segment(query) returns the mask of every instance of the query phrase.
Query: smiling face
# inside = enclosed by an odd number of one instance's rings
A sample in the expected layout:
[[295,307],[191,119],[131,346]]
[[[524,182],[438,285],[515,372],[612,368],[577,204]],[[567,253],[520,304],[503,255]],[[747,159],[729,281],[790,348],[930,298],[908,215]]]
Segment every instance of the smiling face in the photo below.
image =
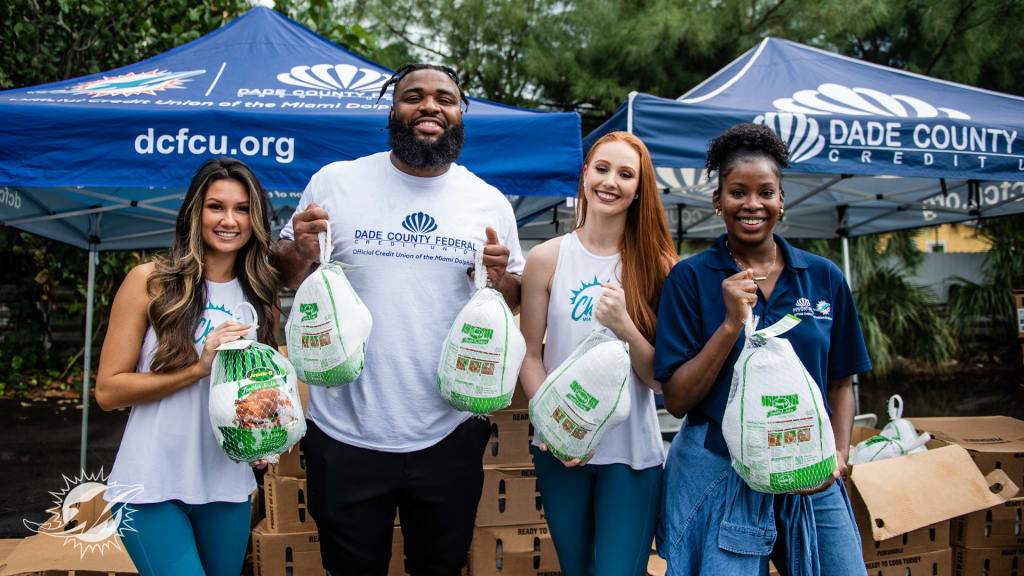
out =
[[715,207],[721,210],[730,241],[750,245],[757,245],[769,239],[780,214],[784,201],[778,170],[771,159],[761,156],[753,156],[736,161],[728,172],[720,177],[719,189],[715,193],[713,200]]
[[220,179],[212,182],[207,189],[202,207],[201,218],[202,237],[207,252],[234,253],[241,249],[249,240],[252,234],[252,227],[250,217],[250,197],[244,186],[237,181],[229,179]]
[[591,155],[590,161],[584,168],[583,184],[588,211],[596,211],[600,213],[613,214],[625,213],[636,198],[640,180],[640,155],[632,146],[622,141],[609,141],[599,146]]
[[396,85],[392,112],[389,119],[389,141],[392,149],[401,161],[415,168],[427,168],[441,166],[455,161],[461,151],[464,138],[461,103],[458,85],[446,74],[438,70],[422,69],[407,73]]

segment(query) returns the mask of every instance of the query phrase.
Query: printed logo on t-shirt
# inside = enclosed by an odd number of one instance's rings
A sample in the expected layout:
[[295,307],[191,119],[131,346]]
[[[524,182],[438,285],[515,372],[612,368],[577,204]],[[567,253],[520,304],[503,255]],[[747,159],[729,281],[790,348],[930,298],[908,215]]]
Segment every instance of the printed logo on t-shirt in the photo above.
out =
[[[600,297],[602,293],[601,283],[595,275],[592,281],[580,281],[580,288],[571,291],[570,304],[570,314],[573,321],[578,322],[589,322],[592,318],[594,305]],[[610,279],[604,283],[612,283]]]
[[831,304],[825,300],[820,300],[815,304],[814,311],[814,316],[817,318],[826,318],[831,319],[832,313]]
[[433,217],[427,213],[419,211],[408,214],[390,230],[378,229],[356,229],[353,234],[353,254],[382,258],[449,263],[470,267],[474,266],[474,255],[477,249],[475,243],[469,240],[434,233],[439,229],[439,225]]
[[226,305],[217,305],[211,301],[208,302],[196,331],[194,341],[197,344],[204,344],[209,333],[222,323],[232,318],[232,314],[228,309]]
[[811,302],[808,298],[802,297],[797,299],[793,308],[792,314],[796,316],[812,317],[816,319],[823,319],[832,320],[832,313],[831,304],[827,301],[823,299],[818,301],[812,306]]

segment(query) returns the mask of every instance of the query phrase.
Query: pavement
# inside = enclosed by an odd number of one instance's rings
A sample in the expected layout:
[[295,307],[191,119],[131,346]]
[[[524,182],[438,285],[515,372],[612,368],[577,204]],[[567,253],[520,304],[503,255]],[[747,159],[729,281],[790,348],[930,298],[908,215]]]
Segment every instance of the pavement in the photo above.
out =
[[[0,397],[0,414],[4,414],[0,428],[0,538],[20,538],[32,535],[22,521],[44,522],[49,516],[45,511],[55,505],[51,491],[59,492],[65,488],[64,476],[73,477],[79,474],[82,411],[80,399],[47,398],[36,401]],[[129,413],[128,409],[103,412],[93,402],[90,406],[89,443],[86,468],[87,473],[110,472]]]

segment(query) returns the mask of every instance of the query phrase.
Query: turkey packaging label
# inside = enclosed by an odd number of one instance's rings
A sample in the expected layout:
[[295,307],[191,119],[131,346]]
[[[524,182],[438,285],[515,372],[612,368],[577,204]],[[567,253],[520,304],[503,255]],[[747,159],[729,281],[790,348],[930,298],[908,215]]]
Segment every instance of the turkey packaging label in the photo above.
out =
[[753,490],[770,493],[783,493],[816,488],[831,478],[836,468],[834,436],[819,388],[799,359],[788,340],[777,337],[800,323],[796,316],[788,315],[777,323],[761,331],[755,331],[753,317],[748,317],[745,335],[745,344],[735,365],[733,379],[722,423],[722,429],[734,468]]
[[529,404],[530,419],[541,440],[554,455],[566,460],[583,460],[591,455],[604,435],[627,418],[630,411],[631,362],[627,345],[616,338],[606,329],[599,329],[591,332],[576,348],[571,355],[549,374]]
[[[287,359],[275,349],[251,340],[244,340],[219,346],[212,368],[209,406],[212,428],[218,444],[228,457],[238,462],[251,462],[263,459],[275,464],[278,456],[290,448],[304,435],[306,427],[298,391],[295,371]],[[249,336],[255,338],[255,322]]]
[[341,264],[330,262],[330,227],[318,235],[320,246],[320,267],[306,278],[296,292],[285,330],[289,356],[299,379],[311,385],[330,387],[340,386],[354,381],[362,371],[366,343],[372,327],[372,318],[370,312],[349,283]]
[[443,345],[437,372],[437,385],[442,396],[454,409],[481,414],[487,414],[506,407],[510,404],[526,349],[525,342],[501,293],[485,286],[487,272],[482,264],[482,252],[478,251],[476,257],[475,283],[477,290],[457,316]]

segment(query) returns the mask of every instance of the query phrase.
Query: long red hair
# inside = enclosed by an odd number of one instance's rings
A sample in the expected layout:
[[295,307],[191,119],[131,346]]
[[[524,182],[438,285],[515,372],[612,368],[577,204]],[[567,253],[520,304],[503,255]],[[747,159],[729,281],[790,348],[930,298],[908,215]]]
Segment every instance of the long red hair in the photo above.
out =
[[580,179],[576,204],[574,230],[582,228],[585,223],[588,203],[584,191],[584,175],[596,150],[605,143],[618,141],[626,143],[636,150],[640,158],[638,197],[628,208],[624,233],[620,243],[621,279],[628,314],[645,338],[653,344],[656,329],[658,304],[665,279],[678,258],[665,216],[649,151],[641,140],[628,132],[616,131],[602,136],[588,152]]

